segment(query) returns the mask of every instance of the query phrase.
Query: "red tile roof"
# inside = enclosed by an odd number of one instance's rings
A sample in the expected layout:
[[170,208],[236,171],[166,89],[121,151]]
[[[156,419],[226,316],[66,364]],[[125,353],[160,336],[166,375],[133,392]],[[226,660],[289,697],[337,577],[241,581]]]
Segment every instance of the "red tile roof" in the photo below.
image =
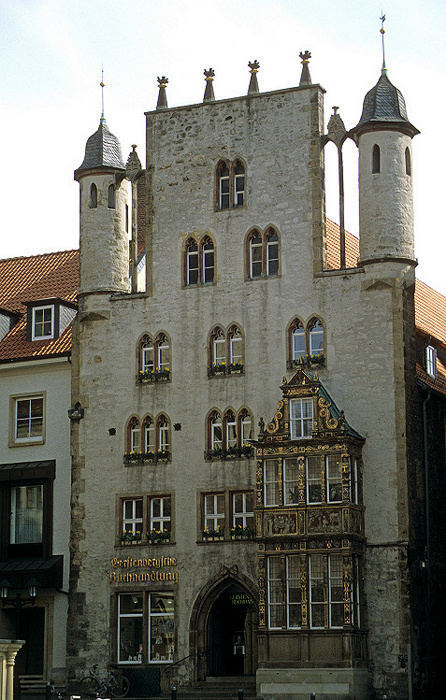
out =
[[57,298],[75,304],[78,285],[79,250],[73,250],[32,256],[0,260],[0,309],[20,315],[19,320],[0,342],[0,363],[44,357],[55,357],[71,354],[71,324],[62,332],[59,338],[53,340],[27,341],[26,336],[26,302],[51,298]]

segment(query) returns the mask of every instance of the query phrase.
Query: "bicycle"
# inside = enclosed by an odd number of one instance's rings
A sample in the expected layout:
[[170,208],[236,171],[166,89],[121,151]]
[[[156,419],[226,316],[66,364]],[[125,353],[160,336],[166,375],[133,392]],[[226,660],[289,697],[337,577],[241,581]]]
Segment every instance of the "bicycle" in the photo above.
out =
[[125,697],[129,691],[130,685],[128,678],[120,674],[115,675],[112,669],[102,672],[97,672],[98,664],[94,664],[90,669],[89,674],[80,680],[80,691],[82,695],[94,696],[100,698],[112,697],[119,698]]
[[[51,698],[55,698],[55,700],[80,700],[81,696],[79,695],[75,695],[71,694],[67,696],[64,695],[60,689],[56,689],[54,685],[53,681],[49,681],[47,684],[49,691],[49,695]],[[45,695],[48,697],[48,694]]]

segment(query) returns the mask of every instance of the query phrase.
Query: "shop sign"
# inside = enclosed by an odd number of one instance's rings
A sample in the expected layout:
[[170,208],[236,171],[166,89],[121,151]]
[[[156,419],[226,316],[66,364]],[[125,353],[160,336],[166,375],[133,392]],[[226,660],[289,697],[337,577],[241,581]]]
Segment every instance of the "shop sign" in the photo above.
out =
[[155,558],[139,558],[127,557],[122,559],[117,557],[111,558],[111,563],[112,571],[109,572],[109,578],[111,583],[133,583],[156,582],[167,582],[178,583],[178,571],[167,570],[177,566],[177,561],[175,557],[166,557],[162,556]]

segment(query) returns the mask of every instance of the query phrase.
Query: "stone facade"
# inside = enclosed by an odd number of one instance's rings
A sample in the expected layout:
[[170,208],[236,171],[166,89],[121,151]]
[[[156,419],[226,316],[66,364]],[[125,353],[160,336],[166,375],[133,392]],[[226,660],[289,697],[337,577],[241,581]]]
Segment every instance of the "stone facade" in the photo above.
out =
[[[360,255],[365,265],[339,271],[326,271],[323,171],[323,89],[317,84],[295,88],[147,113],[147,165],[145,173],[146,292],[128,293],[128,252],[113,222],[125,220],[126,192],[120,185],[113,221],[104,201],[108,181],[99,168],[76,174],[81,183],[81,249],[80,308],[74,332],[72,402],[83,405],[86,416],[73,427],[72,547],[68,655],[69,675],[79,677],[95,661],[119,662],[126,669],[160,668],[162,686],[191,683],[211,675],[258,672],[258,690],[264,697],[307,697],[311,691],[328,697],[372,697],[374,690],[395,698],[407,698],[407,675],[398,658],[410,645],[407,555],[410,527],[408,495],[409,377],[414,377],[414,325],[408,320],[414,281],[411,175],[397,175],[411,138],[397,131],[359,133],[361,213],[365,223]],[[283,379],[294,376],[291,327],[297,318],[306,332],[307,356],[312,354],[312,328],[323,327],[323,351],[318,368],[319,380],[365,441],[362,453],[365,536],[362,631],[368,630],[368,670],[347,681],[345,671],[334,666],[329,652],[308,664],[298,664],[284,643],[282,659],[271,657],[273,631],[263,634],[263,650],[257,651],[258,577],[256,542],[235,536],[236,495],[255,491],[256,462],[241,438],[256,438],[258,421],[274,416]],[[169,536],[157,543],[148,537],[154,499],[170,507]],[[370,183],[370,149],[375,135],[383,153],[392,152],[390,175]],[[107,230],[96,226],[84,194],[94,181],[98,189],[98,214]],[[228,175],[229,198],[224,200],[224,172],[235,173],[244,170],[243,198],[237,202],[237,181]],[[237,364],[230,359],[234,327],[241,338]],[[127,545],[120,540],[124,531],[135,531],[136,522],[143,532]],[[158,596],[164,612],[163,628],[151,607]],[[148,371],[141,363],[149,343],[154,343]],[[300,631],[285,629],[291,651]],[[124,501],[135,505],[134,518],[123,516]],[[124,636],[132,630],[133,651],[125,652]],[[225,347],[224,361],[214,345],[218,335]],[[244,500],[242,523],[253,516]],[[255,257],[253,239],[259,240],[260,259]],[[385,195],[385,210],[374,201]],[[111,263],[124,274],[111,274]],[[160,343],[168,347],[161,361]],[[236,639],[244,631],[244,645]],[[179,662],[167,673],[170,661]]]

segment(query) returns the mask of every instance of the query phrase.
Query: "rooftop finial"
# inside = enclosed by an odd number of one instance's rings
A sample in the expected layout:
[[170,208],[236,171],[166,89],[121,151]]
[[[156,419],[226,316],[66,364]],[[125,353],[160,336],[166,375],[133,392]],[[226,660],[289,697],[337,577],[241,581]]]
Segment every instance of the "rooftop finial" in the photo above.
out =
[[215,74],[214,70],[211,68],[207,70],[205,68],[204,72],[206,84],[205,92],[203,101],[212,101],[215,99],[214,94],[213,85],[213,81]]
[[309,69],[309,60],[311,57],[311,53],[307,50],[304,52],[300,52],[299,57],[300,55],[302,66],[302,71],[299,85],[301,86],[308,85],[312,85],[311,77]]
[[248,94],[253,93],[259,93],[259,88],[257,78],[257,73],[260,66],[259,62],[256,60],[248,63],[250,70],[251,77],[248,90]]
[[382,73],[387,73],[387,70],[385,60],[385,46],[384,35],[385,33],[384,24],[386,17],[382,10],[380,19],[381,23],[381,27],[380,32],[382,36],[382,54],[383,58],[382,67]]
[[165,75],[157,78],[159,87],[159,92],[157,104],[156,109],[168,108],[166,89],[168,83],[168,79]]
[[103,69],[103,65],[102,68],[102,77],[100,85],[101,86],[102,96],[102,108],[101,119],[105,119],[104,108],[104,90],[105,84],[103,80],[104,73]]

